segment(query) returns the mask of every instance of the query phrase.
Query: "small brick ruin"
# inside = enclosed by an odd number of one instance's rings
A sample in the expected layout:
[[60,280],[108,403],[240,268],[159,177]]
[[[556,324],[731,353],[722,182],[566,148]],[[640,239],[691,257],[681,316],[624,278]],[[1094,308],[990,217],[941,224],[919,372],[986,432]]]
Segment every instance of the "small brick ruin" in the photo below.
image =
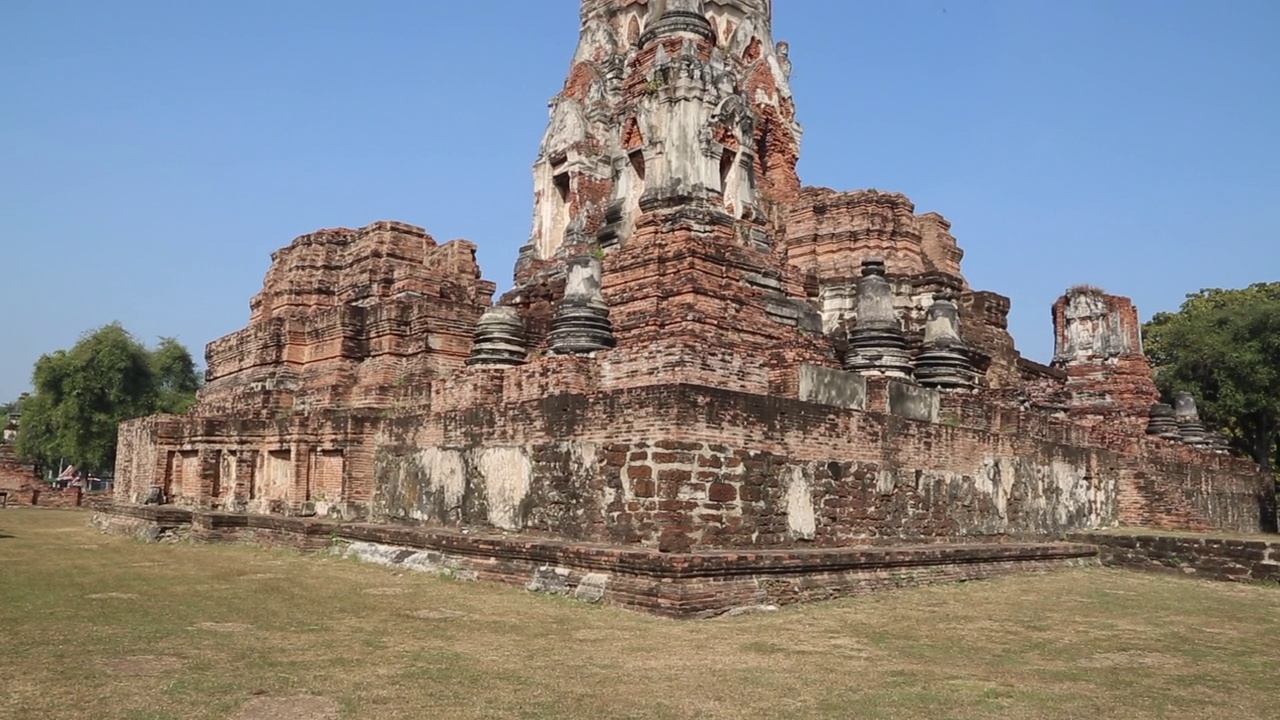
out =
[[802,135],[791,91],[788,45],[772,41],[770,0],[583,0],[581,38],[534,166],[534,228],[516,263],[513,287],[494,303],[495,284],[482,278],[469,241],[439,243],[421,228],[392,222],[306,234],[276,253],[246,328],[207,346],[207,382],[190,414],[150,416],[121,425],[115,491],[118,512],[152,503],[215,516],[312,518],[316,521],[515,535],[536,542],[593,544],[682,557],[724,550],[798,552],[885,545],[1043,540],[1082,530],[1122,526],[1255,532],[1274,525],[1274,488],[1251,463],[1170,430],[1142,345],[1137,311],[1129,300],[1086,287],[1071,289],[1052,308],[1057,350],[1049,367],[1021,357],[1007,329],[1008,298],[968,286],[949,221],[896,193],[804,187],[795,172]]
[[8,417],[0,437],[0,507],[18,506],[79,507],[82,501],[82,492],[80,488],[55,489],[43,482],[39,465],[36,461],[21,457],[17,452],[16,446],[20,417],[19,413],[12,413]]
[[0,504],[33,504],[39,490],[45,486],[41,479],[36,463],[19,457],[15,451],[12,443],[8,441],[0,441],[0,493],[5,497],[0,500]]

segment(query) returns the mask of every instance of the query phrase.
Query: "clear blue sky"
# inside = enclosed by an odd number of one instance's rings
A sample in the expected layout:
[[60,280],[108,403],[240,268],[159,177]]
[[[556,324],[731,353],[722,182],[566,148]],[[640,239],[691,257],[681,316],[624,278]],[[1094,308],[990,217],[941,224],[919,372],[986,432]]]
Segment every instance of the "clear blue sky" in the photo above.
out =
[[[368,1],[288,0],[222,2],[5,0],[0,7],[0,271],[7,308],[0,315],[0,401],[25,390],[38,355],[71,345],[83,331],[117,319],[145,342],[173,334],[202,356],[204,343],[244,326],[273,251],[312,229],[394,219],[425,226],[440,242],[462,236],[478,243],[485,276],[508,287],[515,253],[531,231],[531,164],[547,119],[546,101],[560,89],[577,38],[577,0]],[[1134,298],[1144,316],[1176,308],[1188,291],[1280,279],[1280,2],[1266,1],[776,0],[775,37],[791,41],[796,98],[806,132],[800,173],[807,184],[900,191],[948,217],[966,254],[964,269],[973,286],[1012,297],[1011,329],[1024,355],[1045,362],[1053,352],[1049,305],[1067,286],[1085,281]]]

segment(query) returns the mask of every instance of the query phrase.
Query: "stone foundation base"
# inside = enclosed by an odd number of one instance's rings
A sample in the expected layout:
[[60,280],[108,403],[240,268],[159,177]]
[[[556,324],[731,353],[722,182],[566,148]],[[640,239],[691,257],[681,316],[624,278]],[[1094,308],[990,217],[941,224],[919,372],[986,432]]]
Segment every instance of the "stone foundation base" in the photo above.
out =
[[376,563],[576,597],[675,618],[699,618],[790,603],[842,597],[891,588],[980,579],[1020,572],[1048,570],[1069,565],[1096,563],[1097,549],[1091,545],[1057,542],[869,547],[676,553],[521,536],[484,535],[418,527],[334,522],[316,519],[190,511],[164,506],[115,506],[94,515],[94,525],[108,532],[128,534],[148,540],[187,537],[200,541],[245,541],[306,551],[330,551]]
[[1251,582],[1280,582],[1280,535],[1260,535],[1250,539],[1183,534],[1157,534],[1111,531],[1075,534],[1070,539],[1097,546],[1101,563],[1109,566],[1184,575],[1224,581]]
[[98,529],[108,533],[131,536],[144,541],[182,540],[190,535],[193,513],[187,510],[165,506],[109,505],[98,509],[91,517],[90,524]]

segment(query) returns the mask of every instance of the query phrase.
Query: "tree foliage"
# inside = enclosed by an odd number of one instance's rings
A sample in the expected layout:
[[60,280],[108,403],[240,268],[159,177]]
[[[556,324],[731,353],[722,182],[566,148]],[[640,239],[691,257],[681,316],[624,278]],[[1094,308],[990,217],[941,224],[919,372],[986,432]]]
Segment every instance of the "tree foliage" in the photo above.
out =
[[196,392],[200,386],[195,363],[189,351],[174,338],[165,337],[160,339],[158,346],[150,352],[149,363],[154,377],[156,396],[156,411],[168,413],[185,413],[194,402]]
[[1166,397],[1184,391],[1195,395],[1203,420],[1228,436],[1234,447],[1254,458],[1262,469],[1273,470],[1277,467],[1277,436],[1280,432],[1280,282],[1255,284],[1238,290],[1208,289],[1189,295],[1177,313],[1158,313],[1144,328],[1146,351],[1155,368],[1157,384]]
[[70,350],[61,350],[42,356],[34,366],[32,380],[35,391],[22,401],[18,452],[53,466],[60,458],[80,465],[82,469],[105,470],[114,467],[118,423],[124,420],[159,412],[183,412],[193,404],[199,381],[190,352],[173,338],[162,338],[155,350],[149,350],[116,322],[86,333]]

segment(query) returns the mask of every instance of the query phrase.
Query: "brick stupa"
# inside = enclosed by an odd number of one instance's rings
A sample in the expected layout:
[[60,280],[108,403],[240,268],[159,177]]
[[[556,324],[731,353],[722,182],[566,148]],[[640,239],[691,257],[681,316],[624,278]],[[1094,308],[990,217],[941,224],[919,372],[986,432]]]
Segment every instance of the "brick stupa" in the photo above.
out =
[[419,227],[387,222],[302,236],[276,254],[246,329],[208,345],[208,381],[190,414],[136,419],[121,427],[113,526],[188,527],[199,537],[304,538],[303,546],[342,536],[352,542],[427,550],[480,574],[522,584],[597,589],[610,601],[677,614],[712,612],[749,601],[799,599],[810,582],[835,595],[868,581],[852,569],[876,547],[933,544],[932,566],[946,577],[982,576],[1011,564],[1059,561],[1074,552],[1045,541],[1073,531],[1124,525],[1257,531],[1272,488],[1249,463],[1145,432],[1150,406],[1158,400],[1130,301],[1092,290],[1070,291],[1053,310],[1058,346],[1052,367],[1021,358],[1006,328],[1009,299],[969,287],[949,221],[896,193],[803,187],[795,171],[801,145],[786,45],[772,40],[770,0],[583,0],[581,39],[534,167],[534,228],[516,266],[514,287],[491,305],[495,284],[481,279],[470,242],[438,243]]

